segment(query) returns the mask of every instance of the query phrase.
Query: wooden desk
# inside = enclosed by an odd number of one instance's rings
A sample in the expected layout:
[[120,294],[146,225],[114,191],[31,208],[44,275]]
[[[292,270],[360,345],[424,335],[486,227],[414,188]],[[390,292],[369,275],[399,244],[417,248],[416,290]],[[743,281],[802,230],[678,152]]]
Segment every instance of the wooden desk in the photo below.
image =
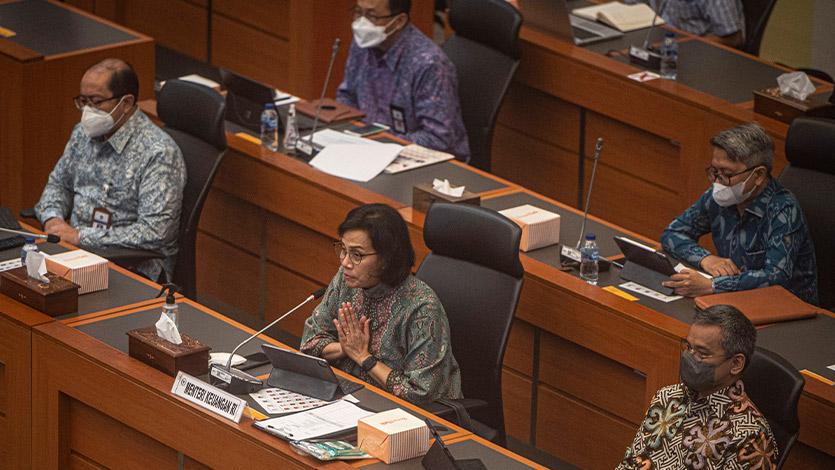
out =
[[[627,33],[623,38],[582,47],[574,46],[536,29],[524,26],[521,31],[523,50],[521,63],[500,113],[493,144],[493,173],[579,208],[588,184],[591,157],[597,137],[604,137],[605,141],[591,203],[591,213],[657,240],[664,227],[709,187],[704,172],[711,159],[710,136],[743,122],[758,121],[775,140],[775,176],[786,163],[784,149],[787,125],[754,113],[751,90],[776,85],[775,77],[787,70],[757,58],[685,33],[679,33],[680,48],[678,81],[656,80],[639,84],[626,76],[641,71],[622,54],[630,44],[642,44],[646,30]],[[832,86],[817,81],[820,93],[832,91]],[[663,29],[658,30],[654,40],[660,40]]]
[[[95,467],[120,468],[174,468],[180,461],[188,468],[253,468],[336,469],[379,465],[377,460],[325,463],[296,453],[286,442],[258,430],[252,426],[252,419],[246,416],[237,424],[209,413],[171,395],[172,378],[125,355],[124,326],[142,324],[158,315],[156,309],[139,308],[69,323],[50,322],[36,327],[32,342],[33,400],[33,448],[41,450],[33,456],[34,467],[41,468]],[[197,337],[217,336],[211,342],[222,351],[255,331],[187,299],[180,299],[181,321]],[[443,437],[452,444],[467,441],[497,459],[508,459],[522,468],[542,468],[520,457],[494,447],[459,428],[368,384],[365,389],[354,394],[362,401],[360,393],[377,395],[387,403],[433,419],[450,430]],[[260,336],[257,341],[287,347],[272,338]],[[106,323],[111,324],[93,331],[89,329]],[[257,342],[250,349],[258,349]]]
[[[0,444],[0,460],[5,468],[31,468],[32,404],[32,330],[37,326],[55,322],[53,318],[30,308],[4,295],[0,295]],[[110,312],[116,312],[126,309],[160,304],[162,300],[151,298],[119,305],[118,299],[109,297],[107,292],[86,294],[79,299],[80,312],[89,312],[79,316],[75,314],[62,317],[64,322],[95,317]],[[117,266],[111,264],[111,282],[126,285],[131,289],[144,293],[157,291],[159,286]],[[99,306],[103,311],[89,311]],[[5,261],[9,256],[2,256]],[[146,290],[141,287],[152,287]]]
[[49,174],[62,153],[74,125],[78,123],[81,116],[71,99],[79,93],[79,84],[84,72],[95,63],[109,57],[117,57],[132,63],[140,79],[140,98],[153,96],[154,52],[152,39],[58,2],[0,2],[0,26],[14,30],[18,35],[9,39],[0,38],[0,107],[4,116],[0,120],[0,198],[0,204],[9,207],[16,213],[24,207],[31,207],[38,201]]
[[[679,304],[677,312],[663,313],[651,302],[634,303],[582,282],[577,276],[554,267],[554,249],[522,254],[525,282],[504,364],[503,385],[507,431],[512,436],[582,468],[612,468],[619,461],[635,432],[653,393],[662,386],[678,381],[679,340],[686,336],[692,316],[692,304]],[[407,220],[419,263],[428,251],[422,240],[423,218],[400,199],[398,189],[388,184],[371,185],[387,194],[323,174],[296,159],[264,149],[245,138],[227,132],[230,150],[219,172],[201,218],[198,240],[198,291],[201,302],[220,306],[244,323],[255,326],[274,318],[311,290],[328,283],[338,267],[331,246],[338,224],[350,208],[369,202],[386,202],[399,210]],[[789,468],[826,468],[834,463],[835,442],[825,436],[835,435],[835,390],[809,380],[801,402],[801,438],[792,453]],[[532,199],[563,214],[563,238],[575,239],[569,224],[580,224],[577,210],[496,177],[471,169],[468,177],[458,172],[469,168],[455,161],[446,166],[427,167],[420,179],[456,173],[455,185],[466,181],[491,190],[481,190],[484,206],[498,208],[503,204]],[[647,243],[655,242],[592,216],[593,231],[629,235]],[[282,327],[299,336],[307,311],[289,319]],[[600,244],[604,257],[616,254],[611,247]],[[143,109],[153,116],[153,103],[142,103]],[[492,179],[498,186],[485,185],[480,178]],[[418,177],[403,178],[414,183]]]

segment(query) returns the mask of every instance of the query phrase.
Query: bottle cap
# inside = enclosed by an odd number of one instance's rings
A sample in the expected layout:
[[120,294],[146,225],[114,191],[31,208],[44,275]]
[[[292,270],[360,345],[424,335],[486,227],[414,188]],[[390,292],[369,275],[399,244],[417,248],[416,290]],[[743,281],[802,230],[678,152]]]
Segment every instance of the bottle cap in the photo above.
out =
[[24,237],[26,245],[27,244],[35,243],[35,237],[27,236],[25,237]]
[[596,237],[594,233],[587,233],[585,237],[586,240],[596,240]]
[[675,33],[671,31],[668,31],[665,33],[665,37],[674,38],[676,37],[676,35]]
[[166,299],[166,304],[171,305],[176,304],[175,294],[179,291],[180,287],[172,283],[167,283],[162,285],[162,287],[159,293],[156,297],[158,298],[167,292]]
[[275,104],[270,102],[271,103],[265,103],[264,108],[267,109],[275,109]]

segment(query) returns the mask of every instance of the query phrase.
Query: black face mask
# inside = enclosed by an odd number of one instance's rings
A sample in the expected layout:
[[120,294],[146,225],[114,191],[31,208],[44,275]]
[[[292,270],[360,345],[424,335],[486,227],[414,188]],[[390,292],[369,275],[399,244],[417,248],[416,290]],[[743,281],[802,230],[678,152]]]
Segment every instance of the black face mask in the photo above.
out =
[[715,385],[715,374],[716,366],[708,363],[698,361],[692,353],[688,351],[683,351],[680,360],[680,377],[683,383],[689,388],[697,392],[703,392],[712,389]]

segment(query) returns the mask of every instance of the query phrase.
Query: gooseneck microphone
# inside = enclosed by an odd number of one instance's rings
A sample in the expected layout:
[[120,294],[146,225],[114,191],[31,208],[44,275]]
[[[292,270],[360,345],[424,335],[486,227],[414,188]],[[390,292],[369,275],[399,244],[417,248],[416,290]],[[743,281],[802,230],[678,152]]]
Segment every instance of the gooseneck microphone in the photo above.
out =
[[303,301],[284,314],[244,340],[234,348],[225,365],[213,364],[210,371],[210,378],[219,380],[215,385],[221,385],[226,384],[226,388],[229,393],[236,394],[250,393],[256,390],[263,385],[261,380],[243,371],[231,367],[231,363],[235,353],[243,346],[278,323],[282,320],[313,300],[321,298],[324,294],[326,289],[323,287],[312,293]]
[[[596,142],[594,151],[592,173],[590,178],[589,187],[586,197],[584,212],[580,233],[575,247],[571,247],[567,245],[561,246],[561,254],[562,256],[578,263],[582,260],[579,248],[584,236],[590,205],[594,182],[596,178],[596,172],[598,164],[603,147],[604,141],[602,137],[599,137]],[[602,263],[601,270],[607,269]]]
[[658,8],[655,12],[651,25],[648,29],[643,43],[641,47],[633,45],[629,47],[629,56],[630,62],[641,66],[651,70],[660,70],[661,58],[660,54],[654,49],[649,46],[651,35],[656,27],[656,21],[658,17],[662,15],[665,6],[667,2],[665,0],[661,0]]
[[306,143],[303,138],[298,140],[297,149],[306,155],[311,158],[317,153],[313,141],[319,122],[321,110],[323,103],[332,74],[332,69],[341,44],[341,39],[337,37],[334,41],[327,71],[325,79],[317,105],[314,117],[314,122]]
[[59,236],[51,234],[37,234],[16,230],[4,228],[0,227],[0,232],[14,234],[30,238],[34,238],[43,239],[50,243],[58,243],[62,240]]

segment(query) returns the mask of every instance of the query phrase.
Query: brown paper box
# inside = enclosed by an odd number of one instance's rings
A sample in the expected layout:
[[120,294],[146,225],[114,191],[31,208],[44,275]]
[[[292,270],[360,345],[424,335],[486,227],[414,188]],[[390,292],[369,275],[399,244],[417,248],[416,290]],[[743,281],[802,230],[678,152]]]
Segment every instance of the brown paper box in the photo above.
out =
[[358,435],[358,444],[364,451],[388,464],[394,463],[424,455],[429,450],[430,431],[423,421],[402,409],[396,408],[359,420],[357,429]]

